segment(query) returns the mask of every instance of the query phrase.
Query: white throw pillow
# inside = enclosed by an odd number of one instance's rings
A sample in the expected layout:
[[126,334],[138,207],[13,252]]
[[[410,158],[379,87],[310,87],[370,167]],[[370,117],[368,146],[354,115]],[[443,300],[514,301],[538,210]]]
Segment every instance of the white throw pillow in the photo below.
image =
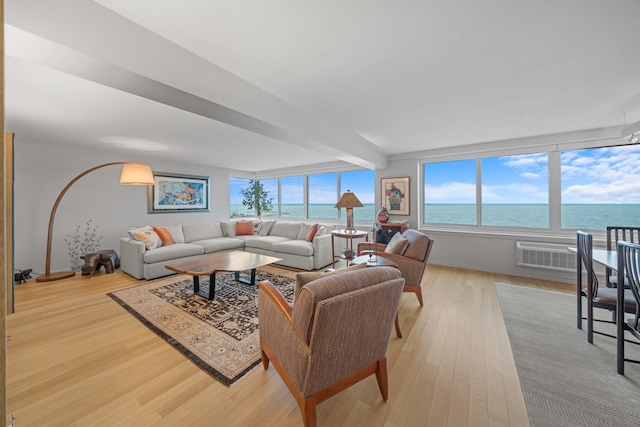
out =
[[384,252],[394,254],[403,255],[408,245],[408,240],[402,236],[398,231],[392,238],[389,242]]

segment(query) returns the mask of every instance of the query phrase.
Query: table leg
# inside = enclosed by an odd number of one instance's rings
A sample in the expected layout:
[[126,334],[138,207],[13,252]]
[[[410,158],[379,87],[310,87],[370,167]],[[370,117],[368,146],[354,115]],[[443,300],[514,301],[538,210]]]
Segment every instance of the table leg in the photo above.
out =
[[241,277],[240,276],[240,272],[235,272],[235,280],[238,282],[250,285],[255,285],[256,274],[256,270],[255,268],[251,270],[250,276],[250,280],[245,279]]
[[332,266],[335,270],[335,256],[334,241],[334,237],[332,234],[331,238],[332,250],[332,262],[333,264]]

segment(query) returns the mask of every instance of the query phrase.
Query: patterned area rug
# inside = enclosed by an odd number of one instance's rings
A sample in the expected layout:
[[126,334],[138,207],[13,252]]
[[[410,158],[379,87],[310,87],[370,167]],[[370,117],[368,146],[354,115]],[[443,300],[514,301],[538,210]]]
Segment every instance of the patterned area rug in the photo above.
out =
[[[260,363],[260,354],[257,311],[257,287],[235,282],[233,273],[217,273],[215,300],[211,301],[193,294],[192,277],[183,275],[160,279],[130,288],[107,294],[144,324],[192,361],[198,366],[224,385],[230,386]],[[256,281],[269,280],[276,286],[287,300],[292,301],[295,279],[258,270]],[[200,284],[201,290],[208,292],[208,278],[202,275]]]
[[[522,388],[531,426],[608,426],[612,427],[640,426],[640,364],[625,363],[625,376],[618,375],[616,369],[616,342],[614,338],[594,334],[594,344],[587,343],[585,320],[582,331],[576,327],[576,295],[495,283]],[[626,344],[626,357],[636,360],[640,359],[640,345]],[[596,321],[594,329],[603,332],[615,334],[615,325]],[[594,315],[603,320],[610,320],[612,314],[597,308]]]

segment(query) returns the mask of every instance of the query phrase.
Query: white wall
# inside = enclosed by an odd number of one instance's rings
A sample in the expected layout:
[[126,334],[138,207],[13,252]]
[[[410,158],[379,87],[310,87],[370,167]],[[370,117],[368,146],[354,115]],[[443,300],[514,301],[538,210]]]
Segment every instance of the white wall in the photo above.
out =
[[[47,226],[51,209],[56,197],[65,185],[78,174],[99,164],[115,161],[141,161],[150,164],[154,171],[209,176],[211,180],[211,211],[207,213],[177,213],[147,214],[147,187],[131,187],[118,185],[120,166],[115,166],[97,170],[78,181],[65,196],[57,212],[54,229],[52,264],[52,271],[69,269],[70,263],[64,238],[90,219],[98,226],[98,234],[103,236],[102,249],[111,248],[119,250],[119,237],[126,235],[126,229],[135,226],[206,222],[229,219],[229,170],[175,163],[154,159],[146,153],[136,156],[115,154],[61,147],[50,148],[45,145],[29,143],[16,134],[15,157],[15,266],[19,269],[32,268],[41,274],[44,270]],[[520,240],[575,245],[575,236],[570,233],[559,235],[548,233],[535,235],[425,229],[424,231],[436,240],[429,262],[436,264],[505,274],[568,282],[576,281],[573,273],[517,266],[515,258],[516,242]],[[390,160],[388,169],[376,171],[376,205],[381,207],[380,192],[380,178],[409,176],[410,180],[410,216],[392,216],[390,220],[408,220],[410,228],[419,228],[419,169],[417,157]],[[604,247],[603,236],[594,235],[596,247]],[[356,225],[368,230],[371,224],[358,224],[356,216]],[[548,143],[549,137],[540,137],[540,143]]]
[[50,213],[56,198],[61,191],[74,177],[92,167],[105,163],[119,161],[138,161],[147,163],[157,172],[180,173],[210,177],[210,213],[170,213],[148,214],[148,187],[118,185],[121,166],[111,166],[96,170],[82,178],[72,186],[63,198],[56,213],[53,233],[51,271],[69,270],[70,264],[65,237],[72,234],[78,225],[82,225],[81,231],[85,230],[84,224],[89,220],[98,227],[97,234],[103,236],[101,248],[119,250],[119,238],[126,235],[126,229],[136,226],[207,222],[217,220],[229,220],[229,170],[189,165],[153,159],[149,153],[119,155],[111,153],[57,146],[53,149],[45,144],[38,144],[23,140],[16,134],[15,149],[15,268],[20,269],[32,268],[35,273],[43,274],[45,266],[46,240]]

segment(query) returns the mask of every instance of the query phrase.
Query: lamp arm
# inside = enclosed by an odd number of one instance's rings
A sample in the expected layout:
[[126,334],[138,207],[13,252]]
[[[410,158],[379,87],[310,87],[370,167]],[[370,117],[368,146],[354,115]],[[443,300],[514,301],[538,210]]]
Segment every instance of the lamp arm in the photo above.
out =
[[63,189],[57,198],[52,208],[49,221],[48,230],[46,252],[45,275],[50,275],[51,253],[51,249],[52,233],[55,215],[59,204],[64,195],[74,183],[86,175],[98,169],[114,165],[128,164],[133,162],[112,162],[93,167],[83,172],[71,180]]

